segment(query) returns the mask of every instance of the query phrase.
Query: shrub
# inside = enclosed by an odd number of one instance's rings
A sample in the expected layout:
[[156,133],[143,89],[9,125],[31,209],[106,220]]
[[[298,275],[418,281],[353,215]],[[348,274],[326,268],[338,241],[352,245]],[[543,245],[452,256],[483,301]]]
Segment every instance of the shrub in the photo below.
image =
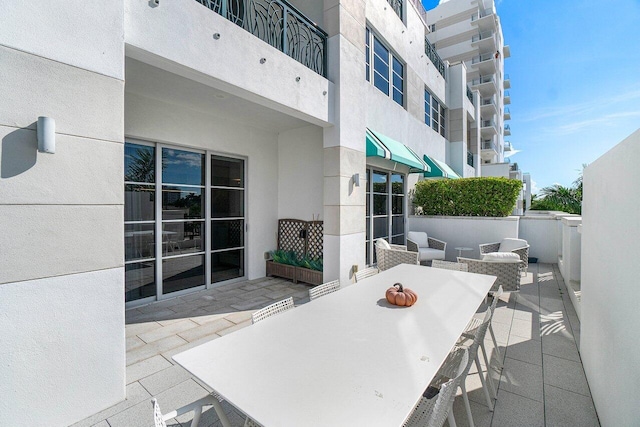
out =
[[302,256],[298,256],[294,251],[274,250],[270,254],[273,261],[281,264],[285,264],[309,269],[317,271],[323,271],[323,258],[312,258],[306,255]]
[[517,198],[522,188],[522,183],[518,180],[496,177],[483,177],[481,178],[469,178],[450,180],[424,180],[417,183],[415,188],[413,202],[417,206],[421,208],[424,215],[471,216],[504,217],[510,215],[516,203]]

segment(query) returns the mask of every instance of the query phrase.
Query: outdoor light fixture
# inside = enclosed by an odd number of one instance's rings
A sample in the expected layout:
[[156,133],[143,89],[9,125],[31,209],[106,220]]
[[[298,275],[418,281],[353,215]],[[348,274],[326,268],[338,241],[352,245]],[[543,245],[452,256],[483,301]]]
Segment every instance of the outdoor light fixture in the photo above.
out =
[[214,39],[216,40],[220,39],[220,33],[214,33],[213,36]]
[[301,78],[299,76],[297,77],[296,78],[296,82],[299,82]]
[[359,173],[357,173],[353,175],[353,180],[355,188],[360,186],[360,178]]
[[44,117],[40,116],[42,117],[38,117],[37,124],[37,131],[38,151],[45,153],[55,153],[55,119],[48,117]]
[[261,64],[264,64],[266,62],[266,58],[261,58],[260,61]]

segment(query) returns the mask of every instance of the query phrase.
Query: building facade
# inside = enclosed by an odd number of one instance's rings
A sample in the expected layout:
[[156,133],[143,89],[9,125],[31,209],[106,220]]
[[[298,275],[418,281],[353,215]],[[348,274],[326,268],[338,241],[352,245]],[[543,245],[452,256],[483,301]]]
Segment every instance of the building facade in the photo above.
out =
[[[375,0],[361,2],[335,1],[202,0],[44,3],[38,5],[11,0],[0,6],[5,24],[0,34],[1,97],[0,206],[3,232],[0,236],[0,328],[5,342],[0,351],[0,409],[7,424],[68,425],[125,399],[125,308],[265,275],[265,253],[276,248],[277,218],[321,219],[324,223],[324,278],[350,283],[354,270],[373,262],[373,240],[381,237],[404,244],[410,191],[418,180],[436,174],[433,160],[460,177],[479,176],[481,87],[468,89],[469,64],[443,61],[427,41],[426,13],[419,2]],[[54,120],[56,131],[48,136],[49,152],[39,151],[39,116]],[[33,397],[45,394],[48,398],[34,406]]]

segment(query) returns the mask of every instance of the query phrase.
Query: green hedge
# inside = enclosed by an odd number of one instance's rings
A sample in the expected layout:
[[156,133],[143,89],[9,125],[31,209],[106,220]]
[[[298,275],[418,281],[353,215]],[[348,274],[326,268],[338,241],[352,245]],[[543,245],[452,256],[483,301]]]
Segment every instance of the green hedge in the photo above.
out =
[[518,180],[496,177],[484,177],[480,178],[449,179],[437,180],[422,180],[416,184],[413,201],[414,205],[421,208],[424,215],[471,216],[503,217],[510,215],[516,203],[517,198],[522,188],[522,182]]

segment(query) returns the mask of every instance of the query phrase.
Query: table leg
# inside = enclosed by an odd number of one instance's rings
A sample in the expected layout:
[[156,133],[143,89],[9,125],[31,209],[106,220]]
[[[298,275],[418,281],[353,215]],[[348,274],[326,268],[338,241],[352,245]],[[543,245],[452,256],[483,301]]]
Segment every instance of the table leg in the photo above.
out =
[[223,427],[232,427],[232,426],[222,407],[220,403],[217,399],[214,399],[213,406]]

